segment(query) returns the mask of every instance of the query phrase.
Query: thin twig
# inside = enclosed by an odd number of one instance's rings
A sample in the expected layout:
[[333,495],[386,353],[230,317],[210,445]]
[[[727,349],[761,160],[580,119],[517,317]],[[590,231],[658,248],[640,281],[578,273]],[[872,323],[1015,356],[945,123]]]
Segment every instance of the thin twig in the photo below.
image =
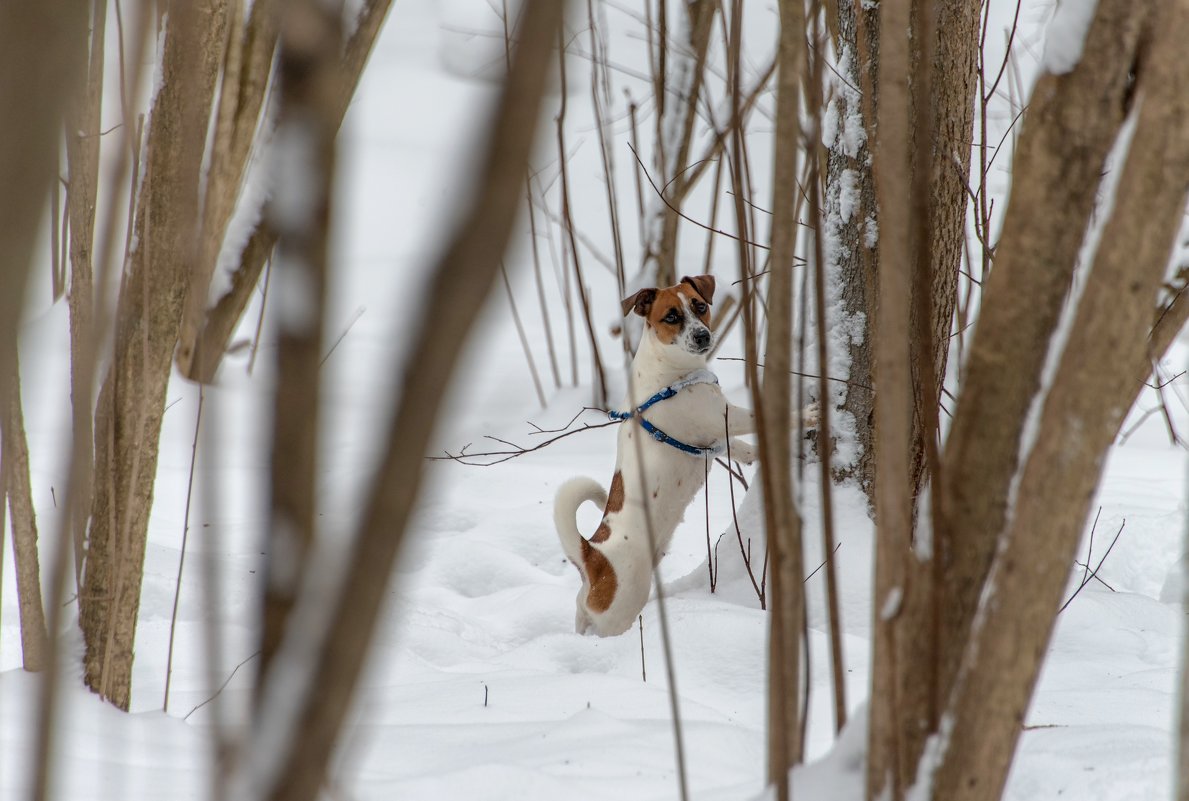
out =
[[639,616],[639,628],[640,636],[642,681],[647,682],[646,673],[645,653],[644,642],[643,619],[642,613]]
[[[855,387],[869,391],[875,391],[872,387],[861,383],[829,376],[825,376],[825,380],[843,383],[851,387]],[[823,377],[818,374],[789,370],[790,374],[806,378],[812,378],[817,379]],[[717,357],[725,361],[738,361],[745,362],[746,358],[736,357],[725,357]],[[757,362],[756,366],[762,369],[766,366],[762,363]]]
[[229,684],[239,670],[250,661],[261,655],[261,651],[258,650],[244,659],[238,664],[235,667],[213,695],[200,703],[189,711],[182,719],[187,721],[190,716],[203,707],[215,700]]
[[832,559],[837,552],[841,545],[841,542],[836,543],[832,552],[826,557],[827,558],[805,577],[804,582],[806,583]]
[[714,569],[711,536],[709,510],[709,482],[710,460],[704,458],[704,480],[703,487],[707,558],[710,592],[713,594],[716,588],[716,578]]
[[365,307],[362,306],[357,308],[351,319],[323,357],[319,363],[319,367],[323,366],[357,322],[366,311]]
[[1126,519],[1123,519],[1119,529],[1113,539],[1110,545],[1099,561],[1097,565],[1087,578],[1083,580],[1072,594],[1058,610],[1058,614],[1064,611],[1090,581],[1096,578],[1106,559],[1117,542],[1126,524]]
[[173,604],[171,612],[163,706],[163,712],[168,713],[168,705],[171,682],[176,628],[182,581],[190,527],[190,512],[193,494],[195,470],[204,401],[204,385],[198,384],[199,397],[195,423],[191,460],[188,479],[186,499],[183,517],[183,530]]
[[[752,569],[749,550],[744,543],[737,515],[737,507],[734,490],[734,483],[732,479],[729,483],[729,489],[733,524],[744,564],[749,578],[756,593],[762,610],[766,608],[766,601],[765,592],[757,582]],[[728,432],[725,438],[726,442],[726,457],[729,463],[731,459],[731,440],[727,426],[726,418],[729,412],[724,411],[724,427]]]
[[[611,420],[595,424],[585,424],[580,428],[567,431],[530,447],[524,447],[488,434],[485,438],[508,446],[510,450],[495,450],[483,452],[468,452],[469,444],[460,449],[457,454],[446,451],[441,456],[425,456],[428,461],[453,461],[470,466],[487,467],[493,466],[544,448],[563,438],[590,430],[620,424],[621,420]],[[491,461],[473,461],[477,459],[487,459]]]
[[504,263],[501,260],[500,272],[508,301],[514,324],[538,398],[541,408],[546,408],[547,402],[525,330],[521,320]]
[[720,229],[714,228],[691,217],[683,212],[669,201],[653,179],[634,148],[629,142],[628,146],[640,168],[659,199],[672,211],[683,219],[703,229],[726,237],[734,240],[741,241],[748,245],[768,251],[768,246],[743,239]]

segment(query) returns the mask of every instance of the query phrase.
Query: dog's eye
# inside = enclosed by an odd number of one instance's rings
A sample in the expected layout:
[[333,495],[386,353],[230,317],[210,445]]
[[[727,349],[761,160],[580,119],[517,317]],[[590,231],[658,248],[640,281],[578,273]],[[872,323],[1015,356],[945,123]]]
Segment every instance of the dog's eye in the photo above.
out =
[[706,304],[700,301],[694,301],[692,305],[694,312],[699,315],[705,314],[708,308]]
[[676,310],[670,310],[661,321],[668,324],[678,324],[682,319]]

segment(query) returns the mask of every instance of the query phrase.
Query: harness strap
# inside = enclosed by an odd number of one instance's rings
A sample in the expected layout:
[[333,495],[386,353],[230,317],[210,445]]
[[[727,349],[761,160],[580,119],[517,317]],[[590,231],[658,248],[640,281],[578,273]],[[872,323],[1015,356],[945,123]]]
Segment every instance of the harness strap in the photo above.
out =
[[641,426],[654,440],[671,446],[685,453],[695,456],[715,456],[725,451],[725,446],[721,443],[708,447],[698,447],[689,445],[670,436],[643,417],[643,413],[657,403],[675,396],[681,389],[700,383],[718,384],[718,378],[709,370],[699,369],[655,394],[631,412],[608,411],[609,419],[621,422],[639,416]]

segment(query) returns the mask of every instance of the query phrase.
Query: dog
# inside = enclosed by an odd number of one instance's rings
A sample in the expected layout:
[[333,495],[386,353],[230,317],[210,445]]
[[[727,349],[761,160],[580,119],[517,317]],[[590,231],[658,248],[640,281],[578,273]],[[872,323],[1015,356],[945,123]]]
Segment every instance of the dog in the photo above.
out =
[[[576,600],[576,632],[612,636],[628,631],[648,600],[653,568],[665,552],[686,508],[705,482],[706,460],[724,451],[729,437],[731,458],[749,465],[757,458],[756,447],[735,437],[755,433],[754,413],[727,402],[713,375],[706,368],[713,337],[709,324],[716,279],[708,275],[683,278],[675,287],[643,289],[623,301],[624,316],[634,312],[645,319],[644,333],[631,365],[626,412],[611,415],[625,421],[618,431],[616,464],[609,493],[595,480],[585,477],[572,478],[560,487],[555,498],[554,521],[565,556],[577,567],[583,581]],[[588,541],[576,527],[576,511],[586,501],[604,507],[602,522]]]

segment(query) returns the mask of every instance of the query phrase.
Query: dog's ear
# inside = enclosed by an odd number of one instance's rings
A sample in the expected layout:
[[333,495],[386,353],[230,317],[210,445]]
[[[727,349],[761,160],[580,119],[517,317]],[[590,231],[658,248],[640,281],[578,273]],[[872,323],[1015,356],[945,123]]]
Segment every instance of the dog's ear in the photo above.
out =
[[682,277],[682,283],[686,283],[693,287],[698,293],[705,300],[707,304],[712,304],[715,287],[715,278],[710,275],[691,276]]
[[634,310],[639,315],[643,317],[647,316],[656,297],[657,293],[657,289],[653,288],[646,288],[639,291],[633,295],[622,300],[622,309],[625,316]]

